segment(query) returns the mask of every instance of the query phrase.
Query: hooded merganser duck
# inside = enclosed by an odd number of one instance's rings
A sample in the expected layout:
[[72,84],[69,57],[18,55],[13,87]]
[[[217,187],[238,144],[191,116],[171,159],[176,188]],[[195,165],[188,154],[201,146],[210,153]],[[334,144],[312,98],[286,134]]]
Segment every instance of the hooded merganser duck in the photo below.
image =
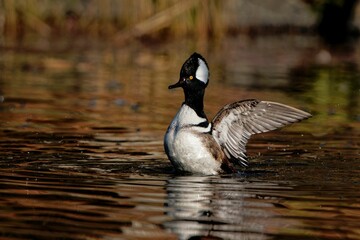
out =
[[182,87],[185,95],[185,101],[176,115],[168,128],[164,138],[164,143],[165,151],[169,159],[177,171],[214,175],[222,173],[227,173],[236,172],[234,165],[247,166],[246,145],[251,135],[270,131],[301,120],[311,117],[311,114],[295,108],[279,103],[253,99],[243,100],[226,105],[219,111],[211,122],[209,122],[204,112],[204,108],[203,101],[205,90],[209,82],[209,69],[206,61],[199,53],[193,53],[185,62],[182,67],[180,73],[180,78],[178,82],[168,87],[170,89]]

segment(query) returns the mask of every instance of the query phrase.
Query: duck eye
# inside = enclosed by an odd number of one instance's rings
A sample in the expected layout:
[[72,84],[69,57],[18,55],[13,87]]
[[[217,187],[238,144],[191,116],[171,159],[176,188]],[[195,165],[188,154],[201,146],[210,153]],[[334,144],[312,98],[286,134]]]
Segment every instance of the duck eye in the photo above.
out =
[[192,75],[188,78],[191,80],[193,80],[193,76]]

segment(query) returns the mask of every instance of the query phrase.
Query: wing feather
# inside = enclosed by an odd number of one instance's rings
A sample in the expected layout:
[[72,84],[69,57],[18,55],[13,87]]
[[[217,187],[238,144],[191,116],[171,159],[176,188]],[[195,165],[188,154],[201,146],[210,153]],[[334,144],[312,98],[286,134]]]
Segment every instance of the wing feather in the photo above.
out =
[[212,130],[212,134],[217,142],[230,160],[234,160],[243,165],[247,165],[246,149],[246,145],[251,135],[270,131],[307,118],[312,116],[308,113],[290,106],[274,102],[262,101],[251,99],[237,102],[224,106],[214,118],[212,122],[213,126]]

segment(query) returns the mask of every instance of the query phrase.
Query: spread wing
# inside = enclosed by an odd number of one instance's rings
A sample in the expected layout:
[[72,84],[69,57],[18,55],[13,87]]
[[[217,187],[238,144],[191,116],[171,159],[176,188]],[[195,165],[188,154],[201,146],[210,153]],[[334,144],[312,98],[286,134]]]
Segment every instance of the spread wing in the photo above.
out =
[[261,133],[273,130],[298,121],[311,117],[311,114],[295,108],[282,104],[274,102],[262,101],[252,99],[237,102],[224,106],[214,118],[212,122],[213,126],[212,130],[212,134],[225,153],[228,158],[232,160],[236,160],[241,164],[247,166],[246,145],[250,136],[257,133]]

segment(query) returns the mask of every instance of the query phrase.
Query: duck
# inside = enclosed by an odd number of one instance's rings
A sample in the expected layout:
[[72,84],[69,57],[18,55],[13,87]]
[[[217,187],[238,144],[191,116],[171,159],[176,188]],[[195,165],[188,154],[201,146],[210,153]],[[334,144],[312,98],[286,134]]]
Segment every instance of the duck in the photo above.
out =
[[177,172],[206,175],[215,175],[227,173],[236,173],[241,166],[244,167],[248,166],[248,160],[246,152],[246,146],[248,141],[252,135],[266,132],[280,128],[285,126],[312,117],[310,113],[301,110],[290,106],[275,102],[252,99],[241,100],[226,105],[220,109],[210,123],[204,111],[204,100],[205,90],[209,83],[209,68],[207,62],[203,56],[195,51],[183,64],[180,71],[180,78],[176,83],[169,86],[168,89],[182,88],[184,93],[185,99],[180,108],[168,127],[164,137],[164,145],[165,153]]

